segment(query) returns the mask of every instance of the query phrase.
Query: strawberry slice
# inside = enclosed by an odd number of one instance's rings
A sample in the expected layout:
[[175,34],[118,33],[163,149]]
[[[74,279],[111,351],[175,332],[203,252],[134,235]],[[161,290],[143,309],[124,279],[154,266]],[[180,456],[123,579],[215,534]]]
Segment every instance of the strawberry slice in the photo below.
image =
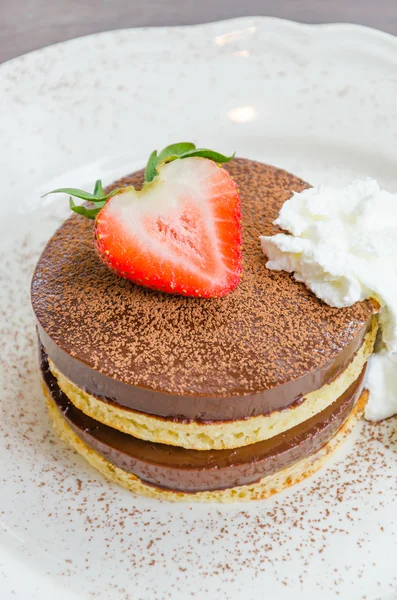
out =
[[207,297],[224,296],[236,287],[239,282],[241,273],[241,223],[240,200],[236,184],[225,170],[206,158],[195,157],[175,161],[164,165],[155,179],[140,191],[131,189],[112,197],[98,215],[95,224],[95,240],[98,253],[108,266],[120,275],[141,285],[167,292],[191,296]]
[[156,165],[153,174],[140,191],[131,187],[121,188],[104,197],[100,181],[96,184],[94,195],[87,194],[83,196],[68,189],[69,193],[96,203],[96,210],[76,205],[71,201],[72,209],[91,218],[95,217],[94,237],[97,252],[106,265],[123,277],[143,286],[169,293],[208,298],[225,296],[239,284],[242,268],[242,244],[240,198],[236,184],[227,172],[212,160],[203,157],[203,151],[198,151],[193,157],[191,149],[182,161],[172,156],[172,162],[164,161]]

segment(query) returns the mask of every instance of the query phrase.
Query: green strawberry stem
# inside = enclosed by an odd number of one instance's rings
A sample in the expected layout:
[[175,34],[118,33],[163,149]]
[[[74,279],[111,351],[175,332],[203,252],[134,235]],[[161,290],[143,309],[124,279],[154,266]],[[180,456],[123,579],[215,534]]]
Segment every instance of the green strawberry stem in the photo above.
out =
[[[145,182],[151,182],[156,177],[161,166],[174,160],[195,157],[199,157],[206,158],[220,164],[229,162],[234,158],[235,152],[230,156],[226,156],[222,154],[208,149],[198,148],[191,142],[182,142],[168,145],[159,154],[155,149],[151,154],[148,160],[145,170]],[[126,189],[124,188],[118,188],[105,195],[103,189],[101,180],[97,180],[94,189],[93,194],[76,188],[60,188],[53,190],[42,196],[43,197],[53,193],[64,193],[69,194],[69,206],[72,211],[85,217],[94,220],[110,198]],[[93,203],[95,207],[80,205],[76,205],[71,196]]]
[[190,142],[182,142],[167,146],[158,155],[156,150],[153,151],[150,156],[145,171],[145,181],[149,182],[152,181],[158,172],[158,168],[165,164],[174,160],[192,157],[201,157],[206,158],[218,163],[225,163],[230,161],[234,158],[235,154],[228,156],[222,154],[208,149],[200,148],[196,148],[194,144]]

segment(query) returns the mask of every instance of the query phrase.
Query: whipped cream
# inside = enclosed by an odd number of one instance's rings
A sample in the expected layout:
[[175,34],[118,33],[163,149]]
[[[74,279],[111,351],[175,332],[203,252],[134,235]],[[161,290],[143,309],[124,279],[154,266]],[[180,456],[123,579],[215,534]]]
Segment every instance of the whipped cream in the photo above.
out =
[[304,283],[322,300],[333,307],[344,307],[373,296],[380,303],[380,345],[383,349],[370,360],[366,384],[370,391],[370,398],[366,411],[366,418],[378,420],[397,413],[397,330],[397,195],[382,191],[375,180],[367,179],[354,182],[343,188],[321,187],[304,190],[285,202],[275,223],[292,235],[281,233],[274,236],[261,237],[262,249],[268,258],[267,267],[274,270],[283,270],[294,273],[295,279]]
[[366,378],[366,386],[370,391],[370,398],[365,411],[365,417],[369,420],[381,420],[397,414],[397,354],[382,350],[374,354],[370,357]]

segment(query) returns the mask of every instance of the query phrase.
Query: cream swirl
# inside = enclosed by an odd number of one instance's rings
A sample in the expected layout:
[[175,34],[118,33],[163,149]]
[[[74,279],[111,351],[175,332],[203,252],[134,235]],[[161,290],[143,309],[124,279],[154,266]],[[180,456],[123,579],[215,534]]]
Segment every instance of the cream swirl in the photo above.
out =
[[380,320],[380,346],[382,350],[369,365],[368,384],[372,395],[365,414],[368,418],[379,419],[397,412],[397,394],[391,388],[397,377],[397,196],[381,189],[374,179],[367,179],[354,182],[344,188],[314,187],[295,194],[285,202],[275,223],[287,232],[261,238],[262,249],[268,258],[267,269],[291,271],[296,280],[303,282],[322,300],[331,306],[345,307],[370,297],[376,298],[381,305]]

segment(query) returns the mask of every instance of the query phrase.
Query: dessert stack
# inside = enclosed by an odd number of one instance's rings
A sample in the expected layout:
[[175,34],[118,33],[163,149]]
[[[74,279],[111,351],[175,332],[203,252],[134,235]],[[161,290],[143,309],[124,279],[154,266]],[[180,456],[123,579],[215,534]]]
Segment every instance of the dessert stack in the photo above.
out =
[[257,162],[229,157],[179,144],[179,150],[152,154],[145,172],[130,174],[104,191],[98,182],[92,195],[70,188],[69,193],[90,203],[78,206],[71,200],[74,212],[49,241],[37,265],[32,282],[32,303],[37,322],[43,389],[54,425],[60,436],[108,478],[138,493],[171,500],[228,501],[266,498],[314,473],[345,438],[362,414],[368,395],[362,384],[367,360],[371,355],[377,331],[376,304],[368,300],[339,310],[326,305],[288,273],[268,270],[258,237],[279,232],[273,223],[286,199],[309,186],[304,181],[282,170]]

